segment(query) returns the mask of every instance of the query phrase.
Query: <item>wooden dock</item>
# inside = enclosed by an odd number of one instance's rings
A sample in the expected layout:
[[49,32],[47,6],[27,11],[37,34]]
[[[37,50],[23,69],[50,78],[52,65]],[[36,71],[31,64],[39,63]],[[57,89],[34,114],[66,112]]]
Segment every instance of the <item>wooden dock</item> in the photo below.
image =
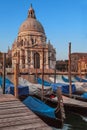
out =
[[16,98],[12,95],[8,94],[1,94],[0,97],[0,130],[51,130],[53,129],[46,124],[36,115],[25,106],[20,100]]

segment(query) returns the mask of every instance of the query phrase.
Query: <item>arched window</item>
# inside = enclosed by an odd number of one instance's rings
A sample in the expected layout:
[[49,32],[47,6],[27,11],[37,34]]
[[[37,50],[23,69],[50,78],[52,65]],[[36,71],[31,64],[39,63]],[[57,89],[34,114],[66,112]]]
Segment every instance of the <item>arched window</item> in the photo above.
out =
[[40,68],[40,56],[37,52],[35,53],[34,54],[34,68]]
[[34,43],[34,42],[33,38],[31,38],[32,46]]

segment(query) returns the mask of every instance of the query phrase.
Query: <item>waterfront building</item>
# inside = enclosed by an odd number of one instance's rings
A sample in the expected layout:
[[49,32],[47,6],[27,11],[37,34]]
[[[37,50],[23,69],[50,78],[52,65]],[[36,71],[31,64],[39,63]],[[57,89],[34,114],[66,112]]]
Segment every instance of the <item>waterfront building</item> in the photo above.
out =
[[[85,63],[86,65],[87,53],[72,53],[71,56],[71,70],[74,72],[78,72],[80,70],[80,66],[79,63],[83,64],[81,63],[83,63],[83,59],[85,59]],[[83,68],[83,67],[82,66],[82,68]]]
[[33,6],[31,6],[28,12],[28,16],[26,20],[21,24],[18,34],[17,38],[14,42],[12,46],[12,67],[14,67],[14,64],[17,63],[19,64],[19,68],[22,69],[33,69],[35,68],[42,69],[43,63],[43,59],[44,61],[44,68],[47,69],[53,69],[55,68],[56,60],[56,52],[51,43],[49,42],[51,41],[47,42],[47,40],[44,29],[42,25],[36,18],[35,12],[33,8],[31,7]]
[[3,54],[4,53],[0,52],[0,69],[2,69],[3,59]]
[[78,73],[85,72],[83,73],[87,72],[87,58],[82,57],[84,58],[79,59],[78,64]]
[[65,72],[66,71],[67,73],[68,69],[68,60],[57,60],[56,63],[56,69],[59,71]]

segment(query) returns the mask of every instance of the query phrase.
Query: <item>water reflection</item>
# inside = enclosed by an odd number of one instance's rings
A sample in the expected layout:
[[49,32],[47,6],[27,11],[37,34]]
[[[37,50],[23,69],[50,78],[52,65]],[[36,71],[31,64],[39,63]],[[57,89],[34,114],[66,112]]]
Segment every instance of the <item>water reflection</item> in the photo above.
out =
[[75,114],[69,113],[66,115],[66,119],[64,123],[64,127],[61,129],[52,128],[54,129],[52,130],[87,130],[87,118],[85,117],[80,116]]

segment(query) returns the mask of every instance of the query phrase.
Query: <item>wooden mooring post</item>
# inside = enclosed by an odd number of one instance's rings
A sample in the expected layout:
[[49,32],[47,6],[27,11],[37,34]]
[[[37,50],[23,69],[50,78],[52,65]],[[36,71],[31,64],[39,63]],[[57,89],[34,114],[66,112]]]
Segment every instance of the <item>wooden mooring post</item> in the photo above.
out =
[[15,97],[19,98],[18,97],[18,74],[19,70],[18,63],[15,63],[14,70],[14,93]]
[[6,53],[3,53],[3,85],[2,86],[3,90],[3,94],[5,94],[5,83],[6,71]]
[[69,92],[70,98],[72,93],[72,89],[71,76],[71,41],[69,44],[69,62],[68,67],[69,79]]
[[42,91],[41,100],[43,100],[44,94],[44,48],[43,46],[42,51],[43,58],[42,61],[43,59],[42,68]]
[[59,107],[61,112],[61,116],[62,122],[64,121],[65,117],[65,112],[64,108],[62,95],[61,91],[61,87],[58,87],[57,92],[57,96],[59,105],[57,106]]

